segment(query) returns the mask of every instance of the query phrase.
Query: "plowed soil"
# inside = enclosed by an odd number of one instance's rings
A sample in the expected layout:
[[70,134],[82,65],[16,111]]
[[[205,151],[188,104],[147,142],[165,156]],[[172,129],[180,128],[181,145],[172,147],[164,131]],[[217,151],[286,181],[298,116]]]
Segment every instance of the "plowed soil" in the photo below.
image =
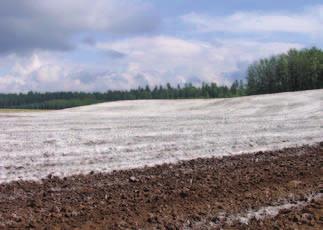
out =
[[[219,158],[199,159],[181,162],[177,164],[166,164],[158,166],[108,173],[93,173],[62,178],[50,176],[40,182],[24,181],[18,181],[0,185],[0,229],[16,228],[55,229],[215,229],[323,229],[322,197],[323,187],[323,143],[312,146],[306,146],[284,149],[277,151],[260,152]],[[270,213],[261,217],[252,214],[265,207],[283,207],[276,214]]]

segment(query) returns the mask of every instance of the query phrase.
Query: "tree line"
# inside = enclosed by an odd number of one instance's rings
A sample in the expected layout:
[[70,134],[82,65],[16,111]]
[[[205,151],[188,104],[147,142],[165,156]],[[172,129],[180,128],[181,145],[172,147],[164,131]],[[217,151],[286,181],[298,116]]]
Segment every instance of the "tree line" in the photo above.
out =
[[205,98],[222,98],[240,96],[245,95],[245,88],[243,82],[236,80],[230,87],[226,86],[219,86],[215,83],[208,84],[204,82],[200,88],[189,83],[182,86],[178,85],[174,87],[169,84],[165,86],[157,86],[152,89],[148,86],[130,90],[120,90],[108,91],[104,93],[94,92],[95,93],[75,92],[62,92],[44,93],[32,92],[16,94],[0,94],[0,108],[25,109],[61,109],[110,101],[148,99],[182,99]]
[[185,84],[184,86],[178,85],[174,87],[169,84],[165,86],[158,86],[151,88],[149,86],[128,90],[120,90],[108,91],[103,93],[95,92],[91,93],[79,92],[59,92],[45,93],[33,92],[14,94],[0,94],[0,108],[29,109],[61,109],[104,102],[123,100],[154,99],[181,99],[204,98],[224,98],[260,94],[313,89],[318,89],[323,88],[323,51],[315,47],[310,49],[297,50],[293,49],[284,54],[279,55],[257,61],[249,66],[247,73],[246,83],[236,80],[229,86],[219,86],[215,83],[204,83],[200,86],[195,86],[189,83]]
[[285,54],[274,56],[270,58],[262,59],[249,66],[247,73],[247,91],[248,95],[293,91],[315,89],[323,88],[323,51],[314,47],[313,48],[300,50],[292,49]]

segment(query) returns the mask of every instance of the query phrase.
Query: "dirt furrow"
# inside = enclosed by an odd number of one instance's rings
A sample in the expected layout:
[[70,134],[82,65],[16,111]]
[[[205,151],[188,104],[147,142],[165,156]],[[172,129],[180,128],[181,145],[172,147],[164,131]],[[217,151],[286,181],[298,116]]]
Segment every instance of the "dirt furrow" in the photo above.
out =
[[[318,195],[322,193],[322,183],[323,143],[315,145],[283,149],[278,151],[271,151],[218,158],[200,159],[139,169],[112,172],[108,174],[104,173],[93,173],[62,178],[50,176],[40,182],[18,181],[0,185],[0,228],[6,229],[10,227],[25,228],[68,229],[72,228],[89,229],[149,229],[153,228],[166,229],[181,229],[240,228],[259,229],[286,228],[290,226],[313,229],[323,227],[322,206],[322,199],[309,200],[308,195]],[[251,218],[246,222],[231,218],[232,216],[243,215],[253,210],[258,210],[264,207],[287,204],[294,204],[301,201],[303,206],[280,210],[276,216],[267,216],[263,219]]]

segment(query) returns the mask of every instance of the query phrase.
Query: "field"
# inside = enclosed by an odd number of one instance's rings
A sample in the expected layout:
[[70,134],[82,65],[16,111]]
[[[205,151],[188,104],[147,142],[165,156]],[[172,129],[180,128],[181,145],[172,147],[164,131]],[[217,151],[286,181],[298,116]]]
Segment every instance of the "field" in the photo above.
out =
[[283,147],[321,142],[323,135],[321,128],[321,102],[323,90],[301,92],[227,99],[202,100],[150,101],[131,101],[107,103],[52,112],[32,113],[27,112],[11,113],[0,113],[0,125],[1,129],[0,138],[0,182],[7,182],[19,179],[38,179],[43,178],[50,174],[61,176],[65,176],[93,171],[107,172],[112,170],[132,168],[204,157],[221,156],[270,149],[278,149]]
[[[308,91],[244,97],[231,99],[187,100],[151,100],[112,102],[57,111],[47,111],[39,113],[7,111],[0,113],[0,203],[3,207],[0,211],[0,221],[5,226],[26,226],[30,223],[35,226],[61,222],[67,226],[92,228],[90,224],[79,220],[96,220],[93,225],[122,223],[127,227],[134,225],[139,227],[166,226],[168,222],[180,226],[207,226],[212,219],[210,215],[224,210],[231,215],[245,210],[245,214],[233,220],[246,220],[247,210],[260,209],[264,206],[287,202],[289,194],[294,194],[293,199],[307,198],[308,202],[318,202],[307,197],[314,195],[320,199],[322,150],[319,143],[323,140],[322,126],[322,104],[323,90]],[[135,206],[147,198],[152,205],[155,201],[162,206],[145,206],[142,213]],[[172,194],[168,189],[179,195],[180,200],[173,200],[175,206],[170,205]],[[99,210],[112,214],[110,219],[99,215]],[[64,213],[70,216],[60,218],[52,213]],[[177,211],[181,219],[172,218],[173,213]],[[169,216],[158,222],[162,212]],[[36,204],[30,204],[31,195],[36,198]],[[102,204],[110,199],[112,207]],[[45,209],[46,216],[36,214]],[[12,207],[21,206],[18,213]],[[93,197],[93,204],[86,197]],[[165,163],[173,163],[170,165],[157,166]],[[249,153],[258,152],[258,157]],[[70,202],[69,206],[62,209],[65,204]],[[138,223],[132,217],[138,216]],[[176,175],[182,175],[175,181]],[[260,178],[258,182],[251,178]],[[20,180],[32,180],[27,183]],[[116,224],[116,229],[123,227]],[[131,199],[118,197],[122,195]],[[191,193],[193,185],[195,193]],[[149,195],[144,196],[143,191]]]

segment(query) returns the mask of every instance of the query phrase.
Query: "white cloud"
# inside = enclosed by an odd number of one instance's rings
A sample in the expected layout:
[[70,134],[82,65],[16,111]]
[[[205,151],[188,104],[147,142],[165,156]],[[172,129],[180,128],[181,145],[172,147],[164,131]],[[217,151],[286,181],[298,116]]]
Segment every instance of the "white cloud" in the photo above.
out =
[[45,91],[47,90],[52,91],[67,90],[70,88],[65,86],[67,85],[72,86],[76,84],[65,77],[71,72],[69,71],[73,71],[71,63],[66,63],[62,60],[60,61],[58,56],[54,58],[52,54],[46,53],[34,53],[29,56],[23,56],[11,55],[7,57],[11,63],[11,68],[7,73],[0,77],[0,92],[25,92],[30,90],[37,91]]
[[161,36],[155,37],[141,37],[109,43],[100,43],[97,45],[99,49],[112,49],[127,55],[117,65],[123,65],[124,73],[133,76],[140,74],[146,77],[147,82],[152,85],[169,82],[174,84],[192,81],[196,81],[217,82],[221,84],[231,82],[224,76],[228,73],[239,71],[241,63],[249,63],[259,58],[286,51],[291,48],[301,48],[302,45],[295,43],[286,43],[272,42],[264,43],[239,40],[225,40],[214,43],[191,40],[187,40],[173,37]]
[[200,32],[220,32],[243,33],[281,32],[317,35],[322,34],[323,18],[323,5],[319,5],[305,9],[302,13],[279,12],[237,12],[231,15],[221,17],[217,16],[209,16],[197,13],[192,13],[182,16],[181,19],[186,23],[195,27]]
[[97,49],[103,50],[111,50],[125,54],[122,58],[115,59],[111,62],[100,67],[88,65],[82,65],[65,60],[61,55],[50,53],[39,52],[27,57],[13,56],[7,58],[11,60],[11,67],[9,72],[0,77],[0,92],[39,91],[105,91],[109,89],[127,89],[147,85],[154,85],[170,83],[175,84],[189,82],[197,83],[204,82],[216,82],[220,84],[227,84],[232,80],[226,77],[234,72],[241,71],[241,66],[246,65],[259,58],[287,51],[291,48],[302,48],[302,45],[295,43],[286,43],[272,42],[264,43],[239,40],[223,40],[212,43],[193,40],[188,40],[167,36],[157,36],[153,37],[141,37],[97,44]]

